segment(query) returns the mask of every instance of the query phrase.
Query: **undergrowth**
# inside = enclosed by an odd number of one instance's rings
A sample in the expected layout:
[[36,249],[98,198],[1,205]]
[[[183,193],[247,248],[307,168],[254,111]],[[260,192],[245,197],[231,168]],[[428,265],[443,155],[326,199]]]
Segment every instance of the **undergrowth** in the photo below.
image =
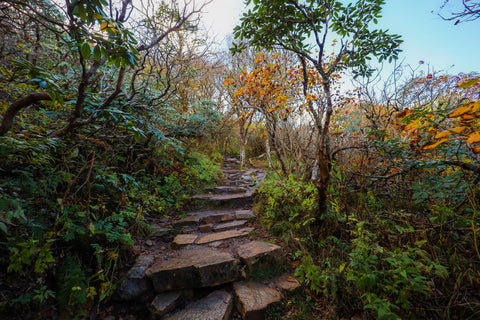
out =
[[138,155],[127,155],[128,145],[118,144],[102,145],[76,140],[72,143],[47,140],[22,140],[9,137],[0,137],[0,154],[7,155],[1,159],[0,200],[0,275],[2,279],[0,311],[2,319],[38,318],[43,319],[59,317],[70,319],[81,319],[87,317],[91,309],[107,301],[115,291],[119,280],[118,270],[120,265],[130,259],[129,251],[136,237],[148,234],[150,227],[146,219],[170,217],[188,200],[191,194],[198,188],[212,184],[220,175],[219,165],[209,157],[193,150],[186,154],[170,149],[159,148],[156,153],[150,152],[149,157],[139,161]]
[[[291,319],[311,319],[316,310],[323,309],[323,315],[315,317],[346,318],[356,316],[375,319],[433,319],[476,318],[480,313],[478,290],[480,270],[472,229],[464,224],[469,220],[474,227],[479,223],[473,212],[477,209],[468,202],[454,210],[451,206],[439,204],[438,199],[427,198],[430,204],[418,201],[415,211],[409,212],[398,206],[404,202],[377,197],[375,189],[358,192],[353,197],[343,183],[342,174],[336,172],[336,179],[331,186],[328,212],[319,215],[316,210],[316,190],[312,183],[298,180],[293,176],[282,178],[270,172],[264,185],[257,191],[256,208],[262,222],[273,234],[288,244],[291,250],[290,259],[296,268],[295,275],[306,288],[308,301],[290,303],[287,313]],[[459,191],[443,189],[443,203],[459,200]],[[313,228],[314,218],[319,220],[320,228]],[[417,185],[431,182],[418,179]],[[439,198],[439,194],[431,192],[431,196]],[[313,313],[304,313],[307,308]],[[441,176],[437,175],[435,179],[440,180]]]

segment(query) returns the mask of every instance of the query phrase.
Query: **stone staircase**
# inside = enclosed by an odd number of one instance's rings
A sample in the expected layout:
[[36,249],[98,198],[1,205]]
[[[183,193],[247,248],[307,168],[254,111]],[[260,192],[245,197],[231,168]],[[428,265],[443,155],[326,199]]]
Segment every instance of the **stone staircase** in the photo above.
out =
[[287,268],[285,257],[281,247],[261,239],[255,228],[255,215],[251,209],[253,192],[264,177],[264,171],[257,169],[238,170],[238,159],[226,158],[222,168],[225,178],[219,186],[208,189],[206,194],[194,196],[201,209],[188,213],[181,219],[171,223],[170,228],[177,232],[167,243],[164,239],[169,235],[169,228],[160,224],[156,226],[149,242],[149,248],[139,255],[117,290],[118,296],[125,301],[147,301],[152,319],[197,320],[264,319],[268,309],[278,304],[287,293],[296,290],[299,286],[298,282],[285,272]]

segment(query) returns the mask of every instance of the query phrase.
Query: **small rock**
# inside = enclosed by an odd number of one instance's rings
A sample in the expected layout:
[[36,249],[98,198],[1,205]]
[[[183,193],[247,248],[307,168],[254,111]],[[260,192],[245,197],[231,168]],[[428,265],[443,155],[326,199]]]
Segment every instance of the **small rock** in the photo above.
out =
[[229,319],[233,308],[233,298],[231,294],[223,290],[220,290],[213,292],[204,298],[193,302],[188,305],[184,309],[177,312],[171,316],[166,318],[166,320],[225,320]]
[[235,293],[236,306],[241,315],[244,320],[264,320],[266,312],[269,307],[280,302],[282,297],[280,292],[260,283],[250,281],[248,282],[238,282],[233,285]]
[[149,240],[146,240],[145,243],[147,246],[153,246],[153,241]]

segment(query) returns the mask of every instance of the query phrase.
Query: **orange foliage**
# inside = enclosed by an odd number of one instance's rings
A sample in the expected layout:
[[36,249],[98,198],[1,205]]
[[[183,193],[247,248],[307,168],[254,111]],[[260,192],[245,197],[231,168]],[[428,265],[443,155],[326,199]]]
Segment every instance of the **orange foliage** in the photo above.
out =
[[236,90],[233,95],[234,99],[234,103],[238,103],[240,100],[265,113],[270,113],[279,109],[286,110],[285,106],[287,102],[292,96],[285,84],[286,72],[281,68],[287,63],[286,58],[276,54],[270,57],[266,57],[263,53],[259,53],[255,59],[255,63],[259,65],[258,67],[249,71],[243,70],[240,74],[240,78],[237,83],[233,78],[225,80],[224,84],[227,86],[235,86]]
[[[410,146],[419,152],[433,150],[438,146],[450,140],[461,140],[465,141],[472,152],[476,153],[480,153],[480,100],[463,103],[448,113],[447,117],[440,120],[442,121],[434,121],[439,114],[435,112],[430,112],[429,114],[423,115],[403,126],[404,132],[410,136]],[[461,96],[461,90],[469,90],[474,92],[480,88],[479,78],[469,78],[467,74],[461,77],[444,77],[442,81],[450,81],[453,79],[457,81],[455,87],[460,90],[456,93]],[[412,115],[412,110],[406,109],[397,115],[402,119]],[[419,148],[416,145],[423,139],[421,133],[427,133],[428,142]],[[438,132],[439,127],[441,124],[445,126],[443,131]]]

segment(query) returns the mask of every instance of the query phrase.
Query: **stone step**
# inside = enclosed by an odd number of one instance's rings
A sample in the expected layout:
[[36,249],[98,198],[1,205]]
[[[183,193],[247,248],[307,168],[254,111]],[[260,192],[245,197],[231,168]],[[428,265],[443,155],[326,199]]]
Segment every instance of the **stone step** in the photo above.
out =
[[245,228],[237,228],[237,229],[218,232],[203,234],[178,234],[174,239],[172,243],[174,248],[178,248],[183,246],[196,244],[199,245],[217,241],[226,240],[235,238],[249,236],[247,235],[255,229],[251,227],[247,227]]
[[253,199],[253,192],[249,191],[244,193],[222,194],[218,195],[214,194],[202,194],[191,197],[196,200],[200,200],[204,201],[208,205],[215,207],[227,206],[230,207],[240,207],[250,205]]
[[204,190],[208,193],[215,194],[224,194],[241,193],[245,193],[249,191],[249,188],[242,186],[216,186],[218,187],[207,188]]
[[212,242],[230,239],[235,238],[249,236],[247,235],[255,229],[251,227],[246,227],[248,228],[243,228],[232,230],[230,230],[202,235],[195,241],[195,244],[204,244]]
[[164,319],[168,320],[228,320],[231,315],[233,307],[233,298],[231,294],[223,290],[218,290],[213,292],[204,298],[190,303],[183,309]]
[[213,226],[213,231],[218,232],[220,232],[235,229],[242,227],[247,223],[247,220],[234,220],[234,221],[217,224],[218,225]]
[[221,210],[206,210],[194,212],[187,213],[185,217],[178,221],[173,222],[173,226],[176,228],[180,228],[184,226],[189,226],[202,224],[215,223],[226,222],[231,221],[235,219],[236,211],[239,211],[235,209],[226,210],[228,209]]
[[178,255],[175,257],[158,261],[148,268],[145,273],[152,282],[155,292],[159,293],[172,290],[181,289],[206,287],[210,287],[232,282],[239,278],[239,261],[229,253],[214,248],[204,247],[186,248],[178,251]]
[[255,181],[250,181],[248,182],[243,180],[237,179],[224,179],[220,181],[221,186],[222,185],[228,186],[247,187],[251,187],[255,186]]
[[233,285],[235,296],[235,302],[237,309],[244,320],[256,320],[265,319],[266,314],[268,309],[281,302],[282,296],[280,292],[261,283],[250,281],[241,281],[243,282],[238,282]]
[[237,228],[245,224],[245,222],[233,222],[236,220],[249,220],[255,218],[255,215],[252,210],[239,209],[224,209],[222,210],[210,210],[186,213],[188,214],[180,220],[173,222],[173,228],[181,230],[185,234],[187,229],[194,231],[198,227],[199,232],[205,232],[220,231]]

